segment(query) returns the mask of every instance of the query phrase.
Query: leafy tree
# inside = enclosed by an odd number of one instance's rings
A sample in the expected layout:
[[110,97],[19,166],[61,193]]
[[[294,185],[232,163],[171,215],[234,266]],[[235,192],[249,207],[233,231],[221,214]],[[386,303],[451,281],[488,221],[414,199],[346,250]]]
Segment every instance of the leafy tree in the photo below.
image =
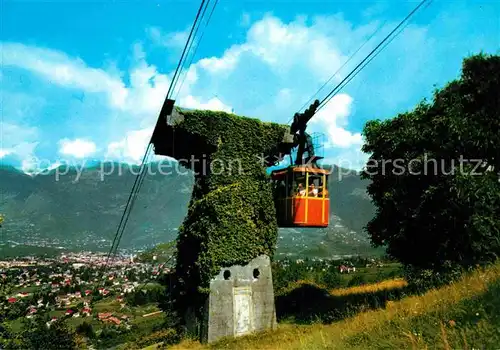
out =
[[[153,248],[138,255],[137,259],[142,262],[157,263],[167,263],[171,261],[172,257],[175,253],[176,245],[176,240],[173,241],[159,244]],[[154,260],[153,256],[156,256],[156,260]]]
[[79,334],[84,336],[88,338],[93,338],[95,337],[95,333],[92,325],[86,321],[81,324],[79,324],[76,328],[76,332]]
[[126,272],[126,276],[127,278],[130,282],[134,282],[138,280],[137,279],[135,271],[131,270],[130,270]]
[[324,273],[322,277],[322,282],[326,287],[331,288],[335,288],[340,286],[342,282],[340,275],[337,271],[336,267],[332,266],[331,267],[327,269]]
[[82,280],[83,281],[87,281],[87,282],[91,280],[92,274],[92,270],[88,268],[84,268],[84,269],[81,274],[80,277]]
[[375,246],[386,246],[388,255],[402,262],[405,266],[445,274],[450,271],[467,268],[494,261],[500,253],[500,186],[498,173],[500,164],[500,56],[480,54],[466,58],[463,62],[461,77],[435,92],[432,102],[423,101],[412,111],[400,114],[395,118],[383,121],[378,120],[367,122],[363,132],[366,140],[362,151],[372,154],[361,177],[371,180],[368,192],[377,208],[376,216],[368,223],[366,229]]
[[362,285],[366,283],[366,279],[364,275],[363,275],[357,274],[359,275],[354,275],[349,281],[347,286],[350,287]]
[[63,320],[59,320],[47,327],[46,320],[41,317],[37,317],[30,321],[24,321],[25,323],[23,330],[22,336],[24,348],[33,350],[38,349],[42,350],[55,349],[63,349],[68,350],[77,348],[75,333],[67,327]]

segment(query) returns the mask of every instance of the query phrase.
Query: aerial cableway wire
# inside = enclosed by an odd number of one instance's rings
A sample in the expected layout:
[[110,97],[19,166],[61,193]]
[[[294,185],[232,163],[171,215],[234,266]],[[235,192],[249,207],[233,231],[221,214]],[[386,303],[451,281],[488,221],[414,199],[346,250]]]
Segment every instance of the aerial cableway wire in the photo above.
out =
[[[218,2],[218,0],[215,0],[214,4],[207,20],[205,23],[205,25],[200,37],[196,44],[195,48],[188,64],[187,65],[187,70],[186,70],[180,86],[178,90],[175,99],[176,101],[181,91],[187,76],[189,72],[189,68],[190,68],[195,57],[200,44],[202,40],[206,30],[214,12]],[[194,35],[196,36],[197,30],[199,29],[199,25]],[[208,7],[208,2],[205,8],[205,9],[205,11]],[[204,17],[204,13],[203,12],[202,18]]]
[[[128,207],[130,204],[130,209],[135,201],[135,200],[144,180],[146,172],[144,171],[146,162],[152,147],[151,146],[151,137],[141,164],[141,168],[139,174],[134,183],[129,200],[125,209],[124,216],[126,216],[123,227],[121,234],[118,230],[116,237],[115,235],[115,240],[117,239],[115,247],[112,246],[112,251],[114,247],[114,255],[117,249],[127,221],[130,214],[130,210],[127,212]],[[167,94],[167,98],[170,97],[176,84],[176,79],[179,72],[182,68],[183,61],[187,51],[190,46],[191,38],[193,34],[194,29],[199,19],[200,15],[205,3],[205,0],[203,0],[198,11],[194,22],[180,59],[175,71],[170,85]],[[122,217],[122,223],[124,218]]]
[[[184,65],[184,58],[188,55],[195,37],[197,30],[193,33],[195,29],[197,23],[202,20],[203,17],[210,1],[210,0],[207,1],[207,6],[203,7],[205,0],[203,0],[201,4],[194,22],[190,33],[185,46],[172,80],[169,90],[167,93],[167,98],[170,98],[175,88],[177,81],[175,81],[175,77],[179,78],[178,77],[177,73],[179,73],[179,77],[181,72]],[[146,172],[144,171],[145,167],[142,167],[139,176],[139,180],[137,188],[135,192],[135,196],[133,200],[128,214],[123,227],[125,228],[125,226],[128,221],[129,216],[136,198],[142,187],[145,178]],[[151,139],[150,140],[145,154],[149,157],[152,148]],[[124,230],[122,230],[119,237],[113,254],[115,255]],[[200,20],[200,13],[203,8],[203,12]],[[149,161],[143,162],[143,164],[149,163]]]
[[[423,0],[394,28],[366,57],[335,87],[322,101],[321,101],[319,105],[314,114],[321,110],[332,97],[340,91],[340,87],[344,87],[345,85],[344,83],[354,74],[358,72],[366,66],[365,62],[370,59],[370,58],[392,35],[394,33],[410,18],[429,0]],[[381,52],[383,50],[379,50],[377,54]],[[358,70],[362,65],[362,68],[358,71]]]
[[[109,262],[111,255],[115,255],[116,253],[132,208],[145,177],[146,172],[144,170],[152,148],[152,135],[151,136],[147,148],[141,163],[140,171],[134,182],[133,186],[128,199],[118,227],[114,237],[112,245],[108,254],[104,265],[102,266],[101,273],[103,273]],[[206,0],[202,0],[188,38],[183,50],[182,54],[169,87],[166,98],[170,98],[175,86],[177,77],[182,66],[184,58],[188,49],[190,46],[191,37],[193,36],[193,32],[199,19],[200,15]]]
[[[353,80],[356,76],[360,72],[379,54],[408,26],[411,22],[409,20],[392,38],[383,45],[379,51],[375,53],[372,57],[361,66],[360,69],[340,86],[338,87],[337,91],[326,99],[323,104],[319,107],[317,111],[321,108],[325,106],[336,94],[346,86],[349,82]],[[426,8],[430,5],[433,0],[432,0],[427,4]]]
[[[304,103],[299,109],[299,110],[303,110],[307,105],[309,105],[316,95],[318,95],[325,87],[354,57],[368,42],[370,42],[373,37],[384,27],[387,22],[387,20],[386,20],[381,24],[383,25],[378,26],[375,30],[353,53],[349,55],[348,59],[342,64],[342,66],[337,69],[331,76],[317,91],[317,92],[312,95],[307,102]],[[288,122],[287,124],[288,124],[293,120],[293,116]]]
[[193,36],[193,32],[197,23],[199,19],[200,14],[203,9],[206,0],[202,0],[202,2],[198,11],[194,22],[185,46],[180,59],[172,80],[171,84],[167,93],[167,98],[170,98],[176,83],[177,74],[178,74],[183,64],[184,56],[186,53],[187,49],[190,44],[191,38]]

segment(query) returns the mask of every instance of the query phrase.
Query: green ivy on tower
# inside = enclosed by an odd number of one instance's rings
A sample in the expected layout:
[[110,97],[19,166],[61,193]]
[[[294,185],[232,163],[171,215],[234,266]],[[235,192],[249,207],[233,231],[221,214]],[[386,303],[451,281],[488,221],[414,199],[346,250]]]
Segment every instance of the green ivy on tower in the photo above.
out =
[[176,108],[183,118],[172,126],[173,153],[177,159],[189,159],[193,157],[200,161],[191,169],[195,171],[195,182],[187,216],[180,228],[177,242],[176,269],[176,284],[173,292],[177,311],[183,314],[188,306],[200,307],[206,298],[211,279],[218,274],[221,268],[239,264],[243,265],[262,254],[272,257],[274,253],[277,239],[277,224],[271,184],[262,160],[266,155],[273,154],[288,130],[287,126],[234,115],[222,112],[185,110]]

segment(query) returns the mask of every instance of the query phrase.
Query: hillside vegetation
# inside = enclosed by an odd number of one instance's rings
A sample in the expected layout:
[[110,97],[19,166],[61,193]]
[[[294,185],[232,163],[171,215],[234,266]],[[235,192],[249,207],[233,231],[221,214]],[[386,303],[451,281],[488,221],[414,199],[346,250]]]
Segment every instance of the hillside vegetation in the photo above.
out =
[[[204,346],[197,342],[187,340],[171,348],[174,349],[330,349],[424,349],[428,348],[453,349],[492,349],[500,345],[500,262],[488,268],[477,270],[463,276],[460,280],[439,289],[432,289],[421,295],[409,296],[400,300],[379,300],[382,306],[376,310],[363,311],[334,323],[325,325],[320,323],[309,325],[280,324],[277,331],[231,339]],[[396,279],[375,284],[339,290],[333,290],[329,293],[332,297],[362,295],[366,298],[382,291],[389,292],[405,289],[405,281]]]

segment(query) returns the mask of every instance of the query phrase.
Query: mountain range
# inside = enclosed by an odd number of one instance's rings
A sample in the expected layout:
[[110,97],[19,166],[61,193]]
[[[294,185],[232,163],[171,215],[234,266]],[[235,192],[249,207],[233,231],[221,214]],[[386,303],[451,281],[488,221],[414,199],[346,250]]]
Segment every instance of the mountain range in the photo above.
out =
[[[6,218],[0,233],[4,247],[24,245],[78,249],[109,250],[140,167],[122,163],[106,162],[97,162],[88,167],[80,168],[63,165],[36,175],[29,175],[7,165],[0,166],[0,212]],[[331,227],[324,229],[280,229],[277,253],[281,255],[314,256],[325,256],[370,253],[380,253],[371,247],[363,228],[374,214],[374,207],[366,193],[367,182],[356,174],[334,166],[329,182],[331,205]],[[193,184],[193,175],[188,172],[170,172],[166,174],[160,163],[150,163],[147,172],[120,243],[120,249],[141,250],[175,239],[178,228],[186,215]]]

